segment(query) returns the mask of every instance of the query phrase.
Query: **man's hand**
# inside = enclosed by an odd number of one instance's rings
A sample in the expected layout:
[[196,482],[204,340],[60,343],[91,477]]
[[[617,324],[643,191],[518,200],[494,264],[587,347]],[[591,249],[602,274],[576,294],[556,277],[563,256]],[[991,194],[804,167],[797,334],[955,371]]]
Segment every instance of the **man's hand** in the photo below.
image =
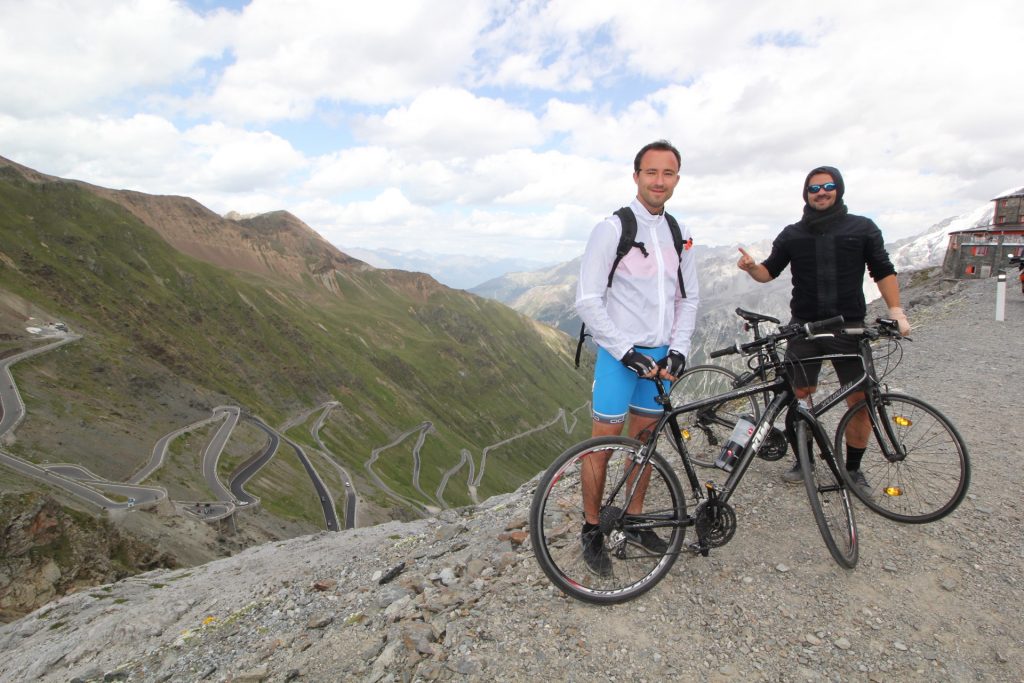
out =
[[888,317],[898,323],[898,330],[901,336],[908,336],[911,330],[911,327],[902,307],[889,307],[888,312]]
[[664,378],[674,382],[683,372],[685,368],[686,362],[685,356],[681,353],[672,349],[666,357],[660,360],[657,364],[661,372],[659,374]]
[[641,377],[653,377],[658,370],[658,366],[654,359],[632,348],[619,360],[625,367],[634,372]]
[[740,258],[737,262],[737,267],[745,272],[758,282],[765,283],[774,279],[766,267],[762,264],[755,261],[754,258],[747,253],[743,247],[738,249],[741,254]]
[[755,260],[741,247],[738,248],[741,256],[737,263],[738,269],[748,272],[757,265]]

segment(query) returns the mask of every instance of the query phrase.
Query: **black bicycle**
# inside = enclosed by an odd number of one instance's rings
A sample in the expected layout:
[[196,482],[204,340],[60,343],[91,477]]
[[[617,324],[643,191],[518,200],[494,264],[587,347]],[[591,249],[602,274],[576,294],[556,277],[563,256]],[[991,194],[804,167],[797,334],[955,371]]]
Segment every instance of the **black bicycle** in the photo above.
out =
[[[626,602],[652,588],[673,566],[683,546],[686,528],[695,527],[696,539],[686,547],[702,555],[728,542],[735,534],[737,519],[729,500],[754,458],[767,442],[777,419],[785,415],[786,430],[795,445],[814,519],[835,562],[849,569],[856,565],[859,549],[850,490],[873,510],[894,520],[916,522],[932,521],[951,512],[963,499],[970,479],[967,451],[955,428],[939,412],[919,399],[883,391],[867,349],[871,340],[900,338],[893,321],[879,321],[878,327],[844,331],[863,338],[862,353],[819,356],[815,360],[860,358],[864,375],[857,381],[841,387],[812,408],[797,400],[779,347],[790,339],[841,324],[841,318],[817,323],[784,326],[776,333],[711,353],[712,358],[734,353],[758,357],[773,377],[675,407],[658,381],[662,416],[643,441],[620,437],[600,437],[581,442],[560,455],[541,478],[530,508],[531,540],[539,566],[558,588],[577,599],[598,603]],[[766,392],[772,397],[749,430],[749,441],[737,449],[735,430],[721,450],[737,456],[725,483],[699,483],[681,427],[694,413]],[[606,472],[598,527],[609,559],[609,570],[595,574],[584,559],[582,477],[598,471]],[[869,448],[860,467],[877,483],[863,492],[850,481],[842,460],[842,435],[854,412],[869,410],[876,448]],[[844,414],[834,443],[816,417],[866,387],[866,398]],[[695,504],[692,516],[688,513],[683,488],[675,472],[655,447],[665,443],[678,452]],[[666,548],[652,553],[641,540],[644,530],[658,533]]]
[[[859,341],[859,358],[865,375],[852,385],[865,394],[865,398],[842,413],[835,431],[834,451],[837,462],[845,462],[847,428],[862,410],[867,412],[871,427],[871,436],[859,468],[867,483],[855,487],[844,465],[840,470],[855,495],[871,510],[891,520],[906,523],[927,523],[941,519],[957,508],[967,493],[970,479],[970,466],[967,448],[955,426],[937,408],[918,398],[888,390],[883,381],[902,361],[902,338],[894,321],[880,319],[875,327],[839,329],[832,334],[855,336]],[[713,442],[721,441],[736,422],[739,411],[736,398],[694,413],[697,417],[689,431],[688,449],[702,454],[700,460],[691,455],[693,462],[704,465]],[[744,350],[751,345],[739,345],[713,352],[713,358],[734,353],[747,354],[749,371],[736,377],[732,384],[739,387],[766,380],[770,370],[781,365],[779,345],[756,345],[761,336],[757,323],[773,321],[770,317],[738,309],[736,313],[747,321],[747,329],[754,330],[755,352]],[[825,413],[844,401],[851,392],[842,388],[823,399],[816,399],[809,411],[820,421]],[[832,354],[816,357],[818,361],[848,359],[850,354]],[[730,372],[715,366],[698,366],[703,376],[715,376],[709,369]]]

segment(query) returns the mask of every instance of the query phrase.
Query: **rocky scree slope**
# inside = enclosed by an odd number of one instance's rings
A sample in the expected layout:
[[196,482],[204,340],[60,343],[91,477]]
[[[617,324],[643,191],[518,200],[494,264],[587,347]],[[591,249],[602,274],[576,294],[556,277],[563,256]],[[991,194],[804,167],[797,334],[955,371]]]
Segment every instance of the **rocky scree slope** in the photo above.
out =
[[[917,328],[902,365],[888,381],[896,387],[928,399],[954,420],[972,452],[972,489],[960,508],[944,520],[921,526],[898,525],[856,506],[862,555],[856,570],[842,570],[830,559],[813,522],[803,489],[778,480],[789,461],[755,463],[734,500],[740,526],[733,541],[704,558],[684,554],[666,579],[641,599],[613,607],[595,607],[569,599],[550,587],[535,563],[525,534],[532,486],[432,518],[298,538],[259,547],[189,570],[157,570],[61,599],[0,630],[0,680],[265,681],[535,680],[828,681],[1024,681],[1024,655],[1019,610],[1024,601],[1020,448],[1024,433],[1019,416],[1024,378],[1018,352],[1024,328],[1024,296],[1008,291],[1006,322],[993,322],[994,281],[949,282],[923,276],[905,281],[904,304]],[[402,570],[390,581],[380,583],[397,566]]]
[[99,584],[105,584],[144,571],[160,568],[171,569],[179,566],[174,556],[120,531],[110,522],[64,508],[50,497],[34,492],[19,494],[0,492],[0,518],[6,522],[0,529],[0,621],[12,620],[61,595]]

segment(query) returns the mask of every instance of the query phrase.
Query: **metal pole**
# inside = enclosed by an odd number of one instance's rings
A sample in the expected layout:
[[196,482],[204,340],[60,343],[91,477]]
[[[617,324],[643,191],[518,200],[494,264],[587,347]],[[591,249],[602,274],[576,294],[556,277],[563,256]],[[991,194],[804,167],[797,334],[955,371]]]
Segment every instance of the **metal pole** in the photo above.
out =
[[997,276],[996,305],[995,317],[996,321],[1005,321],[1006,284],[1006,275],[1004,272],[1000,272]]

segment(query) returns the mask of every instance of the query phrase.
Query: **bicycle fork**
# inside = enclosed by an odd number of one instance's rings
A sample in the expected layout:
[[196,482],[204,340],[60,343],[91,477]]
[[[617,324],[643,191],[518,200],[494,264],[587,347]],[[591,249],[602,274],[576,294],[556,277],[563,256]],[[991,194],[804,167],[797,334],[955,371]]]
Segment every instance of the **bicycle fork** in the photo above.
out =
[[902,415],[890,415],[887,407],[879,396],[873,400],[869,400],[864,409],[870,411],[872,427],[884,457],[891,463],[903,461],[907,456],[906,448],[901,442],[894,426],[907,427],[911,424],[910,419]]

